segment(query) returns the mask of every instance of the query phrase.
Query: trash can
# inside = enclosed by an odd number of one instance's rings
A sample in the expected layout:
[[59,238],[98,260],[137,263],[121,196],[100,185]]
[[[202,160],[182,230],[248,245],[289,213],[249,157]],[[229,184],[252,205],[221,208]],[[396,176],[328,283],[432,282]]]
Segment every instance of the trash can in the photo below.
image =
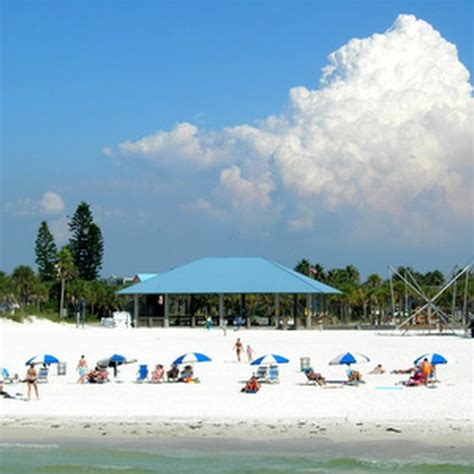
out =
[[308,357],[301,357],[300,360],[300,371],[302,371],[302,372],[310,368],[311,366],[310,358]]
[[59,376],[66,375],[66,362],[59,362],[57,365],[57,375]]

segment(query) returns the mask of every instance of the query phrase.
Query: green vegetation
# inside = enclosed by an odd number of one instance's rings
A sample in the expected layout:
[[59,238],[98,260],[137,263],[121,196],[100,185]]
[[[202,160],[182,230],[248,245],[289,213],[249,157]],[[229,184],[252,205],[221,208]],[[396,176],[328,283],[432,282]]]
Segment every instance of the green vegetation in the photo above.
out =
[[[30,266],[20,265],[9,275],[0,270],[0,317],[8,317],[20,321],[31,314],[56,321],[68,318],[74,320],[79,310],[81,300],[85,302],[87,319],[100,318],[124,307],[130,309],[131,298],[119,297],[114,293],[121,287],[114,282],[99,279],[98,275],[102,265],[104,246],[101,230],[94,221],[90,207],[87,203],[81,201],[69,224],[71,236],[68,244],[58,249],[46,222],[41,222],[36,237],[35,246],[37,273]],[[339,289],[343,294],[318,297],[313,308],[321,321],[332,324],[356,324],[378,325],[395,323],[422,306],[425,302],[402,278],[396,275],[391,286],[390,281],[372,273],[364,281],[355,265],[349,265],[344,268],[331,268],[327,270],[321,264],[302,259],[295,265],[295,271]],[[464,310],[472,307],[474,291],[474,276],[471,271],[466,284],[464,276],[435,302],[447,314],[459,321]],[[242,315],[243,306],[254,322],[266,319],[273,311],[274,295],[226,295],[226,312],[230,315]],[[395,271],[402,277],[410,276],[424,295],[434,296],[446,282],[446,278],[438,269],[422,274],[409,267],[400,267]],[[305,296],[280,295],[280,314],[285,318],[306,313],[307,300]],[[194,295],[192,304],[196,315],[216,315],[218,310],[218,295]],[[175,296],[170,311],[189,313],[189,300]],[[423,323],[424,313],[416,320]],[[467,283],[467,298],[464,297]]]

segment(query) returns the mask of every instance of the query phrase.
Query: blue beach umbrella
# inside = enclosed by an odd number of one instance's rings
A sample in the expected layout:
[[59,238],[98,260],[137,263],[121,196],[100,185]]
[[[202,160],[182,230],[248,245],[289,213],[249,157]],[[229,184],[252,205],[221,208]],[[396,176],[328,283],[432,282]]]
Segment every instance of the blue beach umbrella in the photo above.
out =
[[250,364],[253,365],[275,364],[281,364],[288,363],[289,361],[290,360],[282,356],[275,354],[267,354],[256,359]]
[[190,352],[182,355],[177,358],[172,364],[175,365],[179,365],[184,363],[188,363],[205,362],[211,361],[211,358],[204,354],[195,352]]
[[10,377],[10,373],[8,369],[4,367],[0,367],[0,373],[2,378],[6,378]]
[[48,365],[50,364],[59,363],[59,360],[54,356],[49,354],[45,354],[43,355],[35,356],[28,360],[25,364],[25,365],[38,364],[44,364]]
[[368,357],[362,354],[358,353],[352,353],[349,352],[338,355],[329,362],[329,365],[349,365],[359,363],[365,363],[371,361]]
[[441,355],[437,353],[426,353],[415,359],[414,363],[415,365],[419,365],[426,357],[432,365],[444,364],[447,364],[448,361]]

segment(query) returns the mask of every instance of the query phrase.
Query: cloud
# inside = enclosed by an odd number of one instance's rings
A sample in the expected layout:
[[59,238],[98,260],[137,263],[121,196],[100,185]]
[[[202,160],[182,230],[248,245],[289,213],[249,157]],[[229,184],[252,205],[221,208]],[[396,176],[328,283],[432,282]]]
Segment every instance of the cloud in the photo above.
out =
[[43,212],[50,214],[58,214],[63,212],[65,208],[64,202],[61,196],[54,192],[50,191],[45,193],[44,193],[41,199],[40,203],[40,207]]
[[[269,222],[285,218],[288,228],[294,231],[307,231],[317,224],[320,211],[336,213],[352,209],[361,222],[376,219],[414,222],[423,216],[423,228],[450,214],[465,223],[472,215],[473,97],[468,71],[458,59],[457,50],[426,22],[411,15],[400,15],[386,32],[362,39],[353,39],[329,56],[318,88],[296,87],[290,90],[289,103],[280,115],[269,117],[253,126],[248,124],[212,131],[201,130],[189,123],[178,124],[170,131],[159,131],[134,142],[128,141],[118,146],[121,154],[147,158],[172,168],[184,166],[198,170],[209,167],[218,171],[215,186],[204,195],[198,196],[196,202],[208,203],[205,213],[212,209],[239,217],[251,211],[252,215],[272,216]],[[400,231],[399,238],[407,237]]]
[[60,195],[51,191],[49,191],[44,193],[39,201],[28,197],[19,199],[15,201],[5,203],[2,208],[2,211],[17,217],[35,217],[44,215],[59,214],[63,212],[65,208],[64,201]]
[[107,146],[104,146],[102,149],[102,154],[107,157],[113,157],[114,155],[112,148]]

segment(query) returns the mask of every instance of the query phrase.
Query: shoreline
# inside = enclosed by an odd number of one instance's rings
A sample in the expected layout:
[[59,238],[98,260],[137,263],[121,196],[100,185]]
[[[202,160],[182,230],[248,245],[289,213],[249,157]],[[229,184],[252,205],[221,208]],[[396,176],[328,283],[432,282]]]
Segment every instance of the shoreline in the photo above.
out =
[[398,461],[402,460],[406,463],[418,463],[453,464],[468,466],[474,465],[474,457],[471,443],[458,444],[462,437],[457,438],[435,444],[429,442],[396,437],[381,439],[376,436],[372,439],[341,439],[337,441],[324,436],[252,439],[235,438],[230,436],[223,437],[199,437],[190,435],[174,437],[153,436],[143,437],[137,435],[130,437],[101,436],[96,433],[78,436],[79,433],[70,431],[68,436],[55,430],[43,432],[39,429],[22,428],[14,431],[6,438],[2,437],[0,449],[9,452],[17,450],[22,453],[29,453],[46,450],[50,451],[119,453],[132,456],[136,453],[149,453],[174,458],[198,458],[230,456],[250,459],[256,457],[286,458],[290,459],[302,458],[323,460],[351,459],[366,460],[371,463]]
[[131,441],[159,439],[163,441],[194,439],[207,443],[211,438],[224,443],[230,440],[245,442],[265,441],[270,442],[285,442],[291,439],[316,440],[324,439],[329,443],[360,443],[397,442],[420,443],[439,448],[472,450],[474,433],[472,420],[448,420],[444,421],[420,419],[408,422],[399,420],[359,421],[346,418],[268,420],[264,419],[219,419],[197,418],[168,419],[160,417],[122,417],[107,418],[87,417],[75,418],[58,416],[14,417],[5,416],[0,419],[1,443],[31,440],[101,440]]

